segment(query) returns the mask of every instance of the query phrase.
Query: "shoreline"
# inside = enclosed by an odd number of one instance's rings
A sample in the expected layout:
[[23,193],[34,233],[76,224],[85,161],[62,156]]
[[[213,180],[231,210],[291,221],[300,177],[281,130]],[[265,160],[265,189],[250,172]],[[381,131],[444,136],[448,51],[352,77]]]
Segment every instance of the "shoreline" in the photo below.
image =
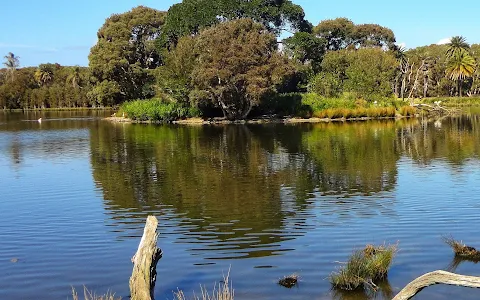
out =
[[258,118],[242,120],[235,120],[233,121],[222,118],[214,118],[208,119],[196,118],[192,118],[168,122],[164,121],[138,121],[123,117],[116,117],[113,116],[102,119],[114,123],[143,124],[158,124],[156,125],[165,124],[188,125],[210,125],[251,124],[290,124],[313,123],[347,122],[352,122],[378,120],[396,120],[415,117],[415,116],[376,117],[347,118],[338,118],[334,119],[326,118],[296,118],[292,117],[282,118]]

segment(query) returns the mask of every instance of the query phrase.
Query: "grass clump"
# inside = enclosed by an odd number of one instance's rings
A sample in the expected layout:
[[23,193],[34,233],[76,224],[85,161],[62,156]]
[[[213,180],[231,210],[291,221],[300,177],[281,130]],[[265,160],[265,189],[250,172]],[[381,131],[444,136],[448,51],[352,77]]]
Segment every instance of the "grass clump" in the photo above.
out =
[[[121,297],[115,298],[115,294],[108,292],[106,294],[102,295],[96,295],[94,292],[90,291],[85,287],[84,288],[84,300],[121,300]],[[75,289],[75,288],[72,287],[72,294],[73,300],[79,300],[78,294]]]
[[397,251],[397,245],[385,246],[379,246],[367,245],[364,249],[355,251],[345,265],[335,273],[331,274],[330,280],[334,288],[339,289],[352,291],[353,290],[369,288],[376,289],[375,281],[378,281],[386,278],[393,259]]
[[[234,300],[234,290],[232,285],[229,281],[229,272],[224,278],[221,284],[215,283],[212,293],[210,294],[206,288],[201,286],[201,297],[194,295],[192,299],[195,300]],[[181,289],[176,292],[174,292],[174,300],[188,300]]]
[[279,279],[278,284],[279,284],[285,287],[290,288],[294,287],[298,282],[299,277],[296,273],[289,275]]
[[399,108],[399,114],[403,116],[408,117],[415,116],[417,112],[417,109],[415,107],[409,106],[403,106]]
[[444,242],[449,245],[452,249],[455,255],[455,256],[466,259],[474,259],[472,260],[480,259],[480,251],[473,247],[465,245],[462,241],[458,241],[453,238],[454,237],[448,236],[450,237],[443,237]]
[[118,115],[122,115],[124,113],[129,118],[136,121],[168,122],[189,117],[199,116],[199,109],[185,107],[180,104],[172,102],[166,102],[162,99],[154,98],[155,99],[143,100],[138,100],[126,102],[121,105]]

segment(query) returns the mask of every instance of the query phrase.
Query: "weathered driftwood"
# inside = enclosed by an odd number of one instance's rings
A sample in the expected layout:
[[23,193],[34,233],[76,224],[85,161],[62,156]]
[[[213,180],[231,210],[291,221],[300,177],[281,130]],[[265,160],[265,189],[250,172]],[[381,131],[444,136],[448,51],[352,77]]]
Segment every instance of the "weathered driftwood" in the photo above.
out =
[[158,235],[157,231],[158,221],[155,216],[148,216],[142,237],[136,253],[132,258],[132,261],[134,265],[131,277],[129,282],[131,297],[132,300],[153,300],[155,296],[153,296],[156,277],[156,266],[158,261],[162,256],[162,251],[157,246],[157,241]]
[[394,297],[393,300],[407,300],[412,298],[423,289],[429,286],[437,284],[443,284],[459,286],[474,288],[480,288],[480,277],[469,276],[456,274],[444,271],[439,270],[432,272],[428,273],[421,276],[411,282]]

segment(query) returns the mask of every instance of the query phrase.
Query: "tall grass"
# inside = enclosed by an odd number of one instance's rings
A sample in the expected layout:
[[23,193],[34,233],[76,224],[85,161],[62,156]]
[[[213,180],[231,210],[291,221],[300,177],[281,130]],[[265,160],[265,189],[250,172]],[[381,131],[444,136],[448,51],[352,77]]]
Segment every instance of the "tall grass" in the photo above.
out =
[[128,118],[138,121],[154,121],[169,122],[180,119],[189,117],[198,116],[199,114],[197,109],[185,107],[177,103],[169,102],[171,103],[166,102],[161,99],[155,98],[156,99],[128,101],[122,104],[119,111],[119,115],[125,113]]
[[[222,283],[217,285],[216,282],[210,296],[210,294],[206,288],[201,286],[201,297],[194,295],[192,299],[195,300],[234,300],[234,290],[232,285],[229,281],[229,272],[224,278]],[[186,296],[184,295],[183,291],[179,290],[176,292],[174,292],[174,300],[187,300]]]
[[[84,300],[121,300],[121,297],[115,298],[115,294],[108,292],[106,294],[102,295],[96,295],[94,292],[90,291],[85,287],[84,288]],[[75,289],[75,288],[72,287],[72,294],[73,300],[78,300],[80,299]]]
[[397,251],[397,245],[387,246],[379,246],[367,245],[364,249],[355,251],[351,256],[347,263],[341,268],[330,276],[330,280],[334,288],[345,290],[354,290],[362,288],[376,288],[375,281],[381,280],[386,278],[393,259]]
[[450,237],[443,237],[444,242],[450,246],[456,256],[467,259],[480,259],[480,251],[479,251],[473,247],[465,245],[462,241],[458,241],[453,238],[454,237],[448,236]]

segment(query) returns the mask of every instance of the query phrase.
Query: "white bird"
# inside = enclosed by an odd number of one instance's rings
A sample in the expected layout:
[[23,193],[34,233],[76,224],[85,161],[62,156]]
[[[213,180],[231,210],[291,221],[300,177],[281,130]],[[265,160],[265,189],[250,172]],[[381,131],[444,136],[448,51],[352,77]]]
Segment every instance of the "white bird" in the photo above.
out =
[[42,122],[42,118],[39,118],[38,121],[40,124]]

